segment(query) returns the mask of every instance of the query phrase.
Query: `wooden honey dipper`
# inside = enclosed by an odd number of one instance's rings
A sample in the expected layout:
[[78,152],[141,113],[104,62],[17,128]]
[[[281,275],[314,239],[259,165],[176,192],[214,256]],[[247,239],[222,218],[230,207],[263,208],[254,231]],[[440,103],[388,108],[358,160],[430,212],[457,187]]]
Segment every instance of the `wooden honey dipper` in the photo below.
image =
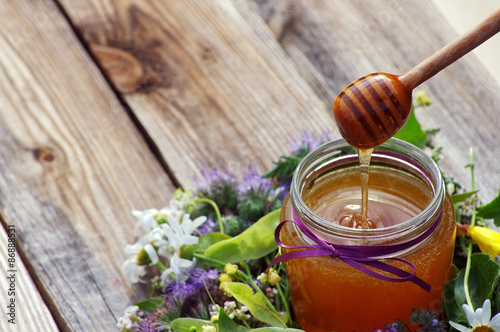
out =
[[350,145],[359,149],[371,149],[383,143],[395,134],[405,123],[411,111],[412,99],[412,90],[452,63],[471,51],[491,37],[500,31],[500,9],[491,15],[478,25],[453,41],[403,75],[395,75],[383,73],[376,73],[365,76],[355,81],[342,90],[333,103],[333,113],[341,134]]

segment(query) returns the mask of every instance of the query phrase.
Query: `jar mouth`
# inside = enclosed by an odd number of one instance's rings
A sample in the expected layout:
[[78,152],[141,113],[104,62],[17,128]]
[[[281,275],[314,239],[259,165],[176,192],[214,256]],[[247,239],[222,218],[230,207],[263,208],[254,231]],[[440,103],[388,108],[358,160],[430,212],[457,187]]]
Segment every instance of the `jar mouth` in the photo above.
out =
[[416,234],[429,227],[432,220],[436,220],[441,211],[441,207],[445,196],[445,188],[443,178],[436,163],[425,153],[414,145],[398,139],[392,138],[373,151],[372,161],[386,165],[390,168],[408,172],[428,184],[432,192],[432,197],[428,205],[416,215],[407,220],[397,224],[385,227],[370,229],[351,228],[333,223],[319,216],[312,211],[303,200],[304,184],[309,180],[324,171],[325,167],[340,167],[357,162],[358,158],[357,150],[349,145],[345,140],[340,139],[327,142],[309,153],[299,164],[293,175],[290,193],[292,205],[297,214],[310,230],[321,236],[325,236],[330,239],[355,240],[365,240],[371,243],[387,243],[398,241],[403,234],[407,237]]

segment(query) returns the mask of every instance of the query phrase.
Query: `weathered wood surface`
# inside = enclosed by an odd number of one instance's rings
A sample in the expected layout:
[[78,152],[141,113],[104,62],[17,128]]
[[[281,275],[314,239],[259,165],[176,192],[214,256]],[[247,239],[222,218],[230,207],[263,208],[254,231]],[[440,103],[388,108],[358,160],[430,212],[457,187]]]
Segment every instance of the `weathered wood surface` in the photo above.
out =
[[2,315],[0,321],[0,331],[53,331],[57,330],[57,326],[48,307],[44,302],[21,259],[14,251],[9,251],[9,249],[15,250],[16,236],[16,225],[10,224],[8,235],[3,227],[0,228],[0,245],[3,255],[0,255],[0,269],[5,272],[5,277],[0,278],[0,285],[2,292]]
[[[439,12],[433,10],[433,1],[386,1],[382,2],[350,1],[311,1],[306,3],[298,1],[286,2],[275,1],[259,1],[259,11],[275,32],[277,39],[297,65],[301,74],[320,95],[326,106],[330,105],[336,94],[349,83],[371,72],[382,72],[401,74],[412,68],[457,36],[445,22]],[[496,139],[500,121],[498,114],[500,107],[500,85],[477,60],[473,53],[465,56],[419,87],[427,92],[434,103],[427,109],[416,114],[425,128],[442,128],[434,141],[438,145],[443,146],[444,158],[441,165],[446,174],[454,176],[465,185],[470,185],[469,171],[462,166],[469,164],[469,147],[473,147],[476,161],[476,179],[480,185],[481,197],[488,200],[496,196],[500,187],[500,165],[491,161],[497,160],[500,149],[500,141]]]
[[[142,209],[167,204],[174,186],[122,105],[54,3],[31,1],[10,1],[0,6],[2,29],[0,36],[0,157],[1,164],[0,187],[0,206],[5,223],[16,227],[18,259],[25,258],[24,262],[59,328],[74,331],[112,331],[125,306],[144,296],[140,289],[127,283],[120,267],[125,258],[123,252],[124,246],[134,240],[133,228],[135,221],[129,212],[134,208]],[[32,322],[49,320],[35,311],[27,314],[23,297],[18,297],[18,321],[22,331],[51,331],[50,325],[40,329]],[[24,274],[17,288],[22,288],[29,275],[20,270],[17,275]],[[31,301],[40,302],[40,296],[36,295]],[[42,308],[46,304],[42,302],[34,306]]]
[[[32,278],[23,273],[23,279],[36,296],[33,309],[18,309],[18,319],[35,331],[54,330],[54,321],[61,330],[84,331],[111,331],[124,308],[144,295],[142,288],[130,285],[120,271],[125,244],[134,241],[132,210],[166,205],[175,186],[193,187],[202,165],[224,165],[235,171],[251,163],[265,171],[278,156],[288,151],[288,143],[303,132],[318,133],[327,130],[338,137],[329,108],[338,91],[355,79],[375,70],[399,74],[409,69],[456,36],[430,1],[318,1],[220,0],[90,1],[66,0],[54,1],[10,1],[0,6],[0,100],[0,208],[5,224],[16,224],[18,252]],[[477,183],[485,200],[494,196],[500,184],[500,166],[492,162],[500,151],[496,133],[500,125],[498,83],[470,54],[423,85],[434,104],[418,116],[426,127],[442,127],[435,143],[444,146],[443,170],[465,184],[469,175],[462,165],[468,163],[468,147],[474,145],[477,164]],[[43,316],[44,328],[39,328],[26,312]]]

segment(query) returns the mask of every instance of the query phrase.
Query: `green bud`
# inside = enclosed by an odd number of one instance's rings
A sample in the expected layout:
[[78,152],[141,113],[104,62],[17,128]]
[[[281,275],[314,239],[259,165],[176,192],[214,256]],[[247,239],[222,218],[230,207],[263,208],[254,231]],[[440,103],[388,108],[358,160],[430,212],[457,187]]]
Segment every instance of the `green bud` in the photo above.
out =
[[168,224],[167,216],[164,214],[156,214],[154,217],[156,221],[158,224],[159,225],[164,224]]

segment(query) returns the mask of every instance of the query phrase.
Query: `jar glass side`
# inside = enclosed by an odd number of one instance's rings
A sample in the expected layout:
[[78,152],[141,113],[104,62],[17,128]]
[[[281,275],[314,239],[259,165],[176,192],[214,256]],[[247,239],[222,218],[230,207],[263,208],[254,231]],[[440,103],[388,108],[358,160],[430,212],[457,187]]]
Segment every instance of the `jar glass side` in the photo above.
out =
[[[320,224],[314,231],[325,239],[332,240],[344,239],[349,243],[366,240],[381,244],[408,239],[420,232],[441,216],[438,228],[424,244],[405,253],[401,253],[399,257],[415,265],[418,277],[430,284],[433,289],[429,293],[409,282],[389,282],[372,277],[344,263],[339,258],[321,257],[302,258],[285,261],[292,295],[295,316],[302,328],[308,331],[350,331],[354,328],[374,329],[398,319],[407,319],[413,308],[424,307],[432,307],[438,310],[443,299],[442,294],[443,288],[449,277],[455,238],[455,219],[453,205],[442,184],[442,179],[434,173],[438,166],[425,164],[424,169],[410,167],[407,160],[394,161],[382,172],[408,172],[426,181],[433,176],[438,183],[429,184],[429,204],[419,213],[420,217],[377,232],[368,234],[362,230],[356,231]],[[291,222],[282,229],[281,240],[287,245],[302,245],[310,242]],[[313,156],[313,160],[319,160],[312,169],[321,170],[321,165],[338,161],[349,154],[339,154],[336,149],[330,149],[333,144],[325,147],[334,157],[324,155],[324,151]],[[285,201],[282,212],[282,220],[293,220],[294,201],[289,196]],[[390,264],[405,269],[404,265]],[[422,157],[409,156],[414,160]],[[303,219],[305,214],[297,212]],[[307,224],[308,228],[315,219]],[[441,197],[436,197],[440,191]],[[343,160],[344,166],[348,164]]]

